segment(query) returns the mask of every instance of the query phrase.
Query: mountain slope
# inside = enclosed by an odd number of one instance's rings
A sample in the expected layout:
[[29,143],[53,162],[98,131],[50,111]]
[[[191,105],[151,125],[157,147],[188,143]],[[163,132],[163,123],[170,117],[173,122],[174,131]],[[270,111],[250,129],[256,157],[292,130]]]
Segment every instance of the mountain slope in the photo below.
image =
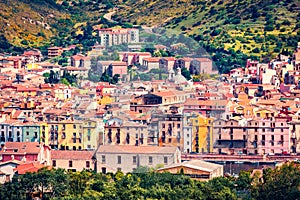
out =
[[51,25],[59,19],[65,17],[56,4],[56,3],[50,0],[42,1],[36,1],[38,0],[30,1],[23,0],[19,1],[9,0],[5,0],[0,2],[0,7],[2,8],[2,12],[0,14],[0,26],[1,32],[11,44],[18,46],[39,46],[46,42],[55,32],[55,31]]
[[200,0],[169,0],[161,1],[143,0],[139,1],[127,0],[122,5],[114,19],[129,22],[135,24],[151,26],[156,25],[175,30],[179,33],[184,33],[194,38],[205,46],[207,45],[214,48],[223,49],[227,51],[240,51],[248,55],[269,59],[283,49],[287,49],[291,51],[296,46],[297,42],[300,38],[300,31],[299,33],[300,24],[299,20],[300,16],[300,0],[294,0],[281,1],[277,0],[214,0],[210,1]]
[[1,46],[7,47],[9,44],[16,47],[40,47],[49,44],[52,37],[56,37],[59,40],[70,37],[73,34],[79,31],[79,33],[86,22],[97,22],[106,11],[109,8],[114,6],[110,2],[101,0],[87,1],[75,0],[65,0],[61,1],[49,0],[2,0],[0,3],[1,10],[0,15],[0,48],[3,52],[8,49]]

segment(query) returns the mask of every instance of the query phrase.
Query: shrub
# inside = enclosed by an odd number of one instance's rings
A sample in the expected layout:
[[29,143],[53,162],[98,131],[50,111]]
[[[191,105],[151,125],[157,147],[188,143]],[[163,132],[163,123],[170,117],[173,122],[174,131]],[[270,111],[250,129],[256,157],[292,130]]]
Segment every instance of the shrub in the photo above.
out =
[[280,52],[280,48],[274,48],[274,52],[277,53],[279,53]]
[[216,36],[220,34],[222,30],[220,29],[216,29],[211,32],[211,36]]
[[29,44],[27,40],[22,40],[21,43],[23,45],[28,45]]
[[288,20],[284,20],[282,23],[282,25],[287,25],[287,26],[291,25],[291,22]]
[[273,31],[274,30],[274,26],[270,24],[266,26],[265,27],[265,31]]
[[252,52],[255,53],[259,53],[260,52],[259,47],[258,49],[257,47],[253,49]]
[[286,30],[286,28],[282,28],[281,27],[280,32],[285,32]]

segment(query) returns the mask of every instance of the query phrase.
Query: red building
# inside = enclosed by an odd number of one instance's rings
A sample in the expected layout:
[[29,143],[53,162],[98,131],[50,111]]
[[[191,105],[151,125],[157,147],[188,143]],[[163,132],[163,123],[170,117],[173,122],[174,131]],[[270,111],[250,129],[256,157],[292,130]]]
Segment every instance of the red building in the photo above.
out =
[[5,162],[11,160],[16,160],[28,162],[37,162],[46,164],[50,164],[50,148],[47,146],[43,144],[39,144],[38,142],[6,142],[1,148],[0,154],[2,158],[1,162]]

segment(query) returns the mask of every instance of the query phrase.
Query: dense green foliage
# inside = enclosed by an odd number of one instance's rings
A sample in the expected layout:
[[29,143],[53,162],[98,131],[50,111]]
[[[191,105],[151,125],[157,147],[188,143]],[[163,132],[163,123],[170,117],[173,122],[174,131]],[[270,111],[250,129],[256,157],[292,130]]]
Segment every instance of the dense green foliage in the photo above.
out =
[[60,76],[58,71],[54,72],[53,70],[50,70],[50,73],[45,73],[43,74],[44,78],[44,82],[47,83],[54,84],[61,83],[69,86],[70,85],[75,86],[77,83],[77,75],[72,74],[65,70],[64,71],[62,76]]
[[262,176],[258,174],[250,178],[250,172],[241,172],[238,178],[226,177],[215,178],[207,182],[203,182],[191,179],[183,174],[158,173],[152,172],[144,168],[133,173],[123,174],[122,172],[103,174],[85,170],[81,172],[67,172],[61,169],[53,170],[42,169],[37,173],[28,173],[24,175],[15,176],[12,181],[0,186],[0,200],[30,199],[34,196],[39,196],[42,200],[55,199],[76,199],[80,200],[87,199],[91,200],[102,199],[120,200],[147,199],[163,199],[167,200],[176,199],[225,200],[244,199],[262,199],[266,200],[271,199],[277,200],[296,199],[300,196],[299,190],[300,182],[300,168],[292,164],[284,164],[282,167],[274,169],[265,169]]
[[[219,69],[221,73],[226,73],[232,68],[245,65],[245,60],[250,57],[266,62],[278,55],[283,49],[287,49],[290,55],[300,39],[300,15],[298,11],[300,1],[296,0],[281,1],[275,0],[215,0],[211,1],[199,0],[192,1],[188,0],[180,1],[171,0],[161,1],[154,1],[149,0],[139,1],[126,0],[122,5],[125,9],[120,9],[115,18],[115,20],[126,22],[130,22],[134,24],[150,26],[157,25],[164,28],[170,34],[185,34],[196,40],[212,57]],[[155,28],[153,32],[158,32]]]

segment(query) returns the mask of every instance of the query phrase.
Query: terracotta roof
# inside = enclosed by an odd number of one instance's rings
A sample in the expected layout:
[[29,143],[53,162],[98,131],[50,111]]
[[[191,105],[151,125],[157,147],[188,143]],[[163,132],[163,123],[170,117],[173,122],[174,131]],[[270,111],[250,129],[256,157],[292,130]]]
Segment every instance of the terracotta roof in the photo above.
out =
[[91,160],[94,154],[94,151],[77,151],[59,150],[52,150],[51,153],[51,159],[54,160]]
[[24,174],[30,172],[28,173],[33,173],[38,171],[38,170],[43,168],[46,167],[49,169],[51,169],[51,167],[50,166],[46,166],[42,164],[36,163],[28,163],[24,164],[21,164],[17,166],[14,170],[17,174]]
[[97,151],[97,153],[113,153],[128,154],[132,153],[147,154],[149,153],[154,154],[172,154],[176,152],[177,148],[178,147],[167,147],[149,146],[138,146],[124,145],[120,146],[110,145],[103,145],[105,146],[100,146]]
[[208,58],[193,58],[193,60],[196,60],[200,62],[213,62]]
[[161,57],[148,57],[150,58],[146,58],[142,59],[145,61],[152,62],[159,62],[160,58]]
[[159,96],[165,97],[169,96],[173,96],[177,95],[175,94],[171,91],[158,91],[160,92],[155,92],[152,94]]
[[177,59],[174,57],[162,57],[159,59],[163,59],[169,61],[175,61]]
[[1,152],[3,154],[37,154],[40,152],[41,146],[42,145],[37,142],[6,142],[4,147]]

